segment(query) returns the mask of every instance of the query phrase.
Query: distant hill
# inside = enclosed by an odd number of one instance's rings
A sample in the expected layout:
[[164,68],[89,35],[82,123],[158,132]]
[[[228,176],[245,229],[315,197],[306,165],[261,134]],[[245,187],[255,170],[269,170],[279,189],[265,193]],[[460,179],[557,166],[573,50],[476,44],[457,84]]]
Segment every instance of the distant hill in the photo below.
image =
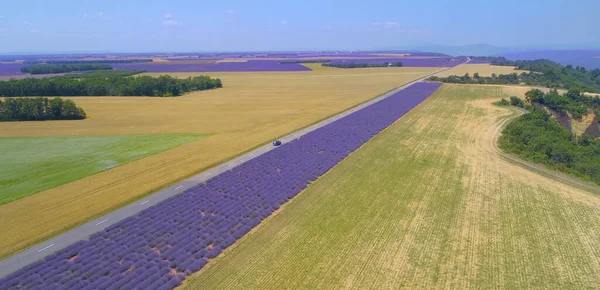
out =
[[600,50],[596,49],[597,50],[550,50],[528,51],[517,51],[500,53],[499,55],[503,56],[510,60],[524,60],[547,59],[558,63],[562,65],[570,65],[584,67],[589,70],[600,68]]

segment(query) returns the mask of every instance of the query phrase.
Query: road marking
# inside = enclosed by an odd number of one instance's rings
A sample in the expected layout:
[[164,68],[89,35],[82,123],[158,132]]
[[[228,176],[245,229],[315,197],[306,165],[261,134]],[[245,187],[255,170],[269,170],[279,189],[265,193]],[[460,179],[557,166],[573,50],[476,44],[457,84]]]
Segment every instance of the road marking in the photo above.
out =
[[108,219],[106,219],[97,223],[95,224],[98,225],[99,225],[108,221]]
[[143,205],[149,202],[149,200],[147,200],[141,203],[139,204],[142,205]]
[[177,190],[183,187],[182,185],[175,188]]
[[37,251],[40,252],[41,252],[54,246],[56,244],[52,244],[50,245],[45,247]]

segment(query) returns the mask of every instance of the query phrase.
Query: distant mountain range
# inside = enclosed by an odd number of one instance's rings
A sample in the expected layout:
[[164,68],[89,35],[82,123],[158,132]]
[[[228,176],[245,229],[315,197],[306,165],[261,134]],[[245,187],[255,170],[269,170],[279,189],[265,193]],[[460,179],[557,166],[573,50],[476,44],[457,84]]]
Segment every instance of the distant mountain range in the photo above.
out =
[[596,46],[596,49],[589,49],[589,45],[569,46],[555,46],[551,49],[542,47],[515,47],[509,48],[483,44],[475,44],[471,45],[456,46],[442,45],[435,45],[415,47],[408,50],[415,50],[419,51],[441,53],[453,56],[503,56],[510,60],[523,60],[548,59],[563,65],[569,65],[585,67],[587,69],[593,69],[600,68],[600,45]]
[[507,52],[500,54],[510,60],[525,60],[548,59],[563,65],[568,65],[584,67],[589,70],[594,69],[600,69],[600,49],[595,50],[555,50],[533,51]]

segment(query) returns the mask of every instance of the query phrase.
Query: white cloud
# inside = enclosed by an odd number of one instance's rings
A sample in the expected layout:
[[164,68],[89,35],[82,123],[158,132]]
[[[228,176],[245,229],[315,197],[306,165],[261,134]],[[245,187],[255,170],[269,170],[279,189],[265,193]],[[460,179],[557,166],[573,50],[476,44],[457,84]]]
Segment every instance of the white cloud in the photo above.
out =
[[373,22],[372,25],[377,26],[381,26],[386,28],[395,27],[399,25],[399,23],[394,21],[388,21],[384,22]]
[[24,24],[30,26],[34,25],[33,24],[33,23],[26,21],[25,20]]
[[288,23],[288,21],[284,20],[282,20],[281,23],[283,25],[287,25]]
[[235,11],[231,10],[227,10],[226,12],[230,14],[235,14]]
[[167,20],[163,21],[163,24],[169,26],[178,26],[183,24],[182,22],[174,20]]
[[100,19],[108,19],[111,17],[107,16],[104,12],[97,12],[96,15],[97,18]]
[[40,31],[36,28],[32,28],[30,31],[30,33],[39,33]]
[[164,18],[171,18],[174,16],[172,14],[166,13],[168,14],[164,14]]

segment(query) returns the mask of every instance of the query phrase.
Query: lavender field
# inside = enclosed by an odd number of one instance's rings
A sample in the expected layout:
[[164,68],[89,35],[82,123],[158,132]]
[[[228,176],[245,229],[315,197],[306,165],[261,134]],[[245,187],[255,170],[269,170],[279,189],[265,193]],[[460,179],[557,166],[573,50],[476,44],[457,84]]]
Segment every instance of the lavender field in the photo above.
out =
[[397,57],[393,58],[378,58],[356,59],[335,59],[330,62],[334,64],[347,63],[357,63],[374,64],[389,63],[402,62],[404,67],[452,67],[458,65],[462,63],[467,60],[464,58],[452,58],[448,57],[432,58],[424,58],[402,57]]
[[[290,63],[280,64],[281,60],[300,60],[308,58],[318,58],[327,60],[329,56],[332,63],[369,63],[402,62],[404,67],[452,67],[464,62],[465,58],[454,58],[442,56],[436,57],[426,57],[416,56],[396,57],[382,56],[376,53],[368,52],[314,52],[308,53],[296,52],[286,53],[241,53],[162,55],[143,54],[135,55],[79,55],[54,56],[50,55],[28,56],[4,56],[4,62],[0,62],[0,80],[14,78],[19,79],[31,76],[37,78],[55,75],[37,75],[33,76],[20,72],[21,68],[28,66],[28,64],[8,62],[20,59],[31,62],[50,61],[75,61],[91,58],[106,61],[112,58],[116,61],[130,59],[155,57],[165,60],[161,62],[145,63],[127,63],[121,62],[107,63],[117,70],[143,70],[157,73],[162,72],[166,73],[173,72],[274,72],[297,71],[310,71],[311,69],[298,63]],[[226,59],[239,59],[248,61],[216,62]]]
[[267,217],[347,156],[428,97],[440,87],[440,83],[421,82],[413,85],[387,98],[281,146],[189,190],[91,236],[89,240],[79,242],[0,280],[0,289],[128,289],[136,287],[142,289],[174,289],[189,275],[203,268],[208,262],[245,235]]
[[142,63],[130,64],[110,64],[114,69],[121,70],[144,70],[148,72],[258,72],[263,71],[267,72],[272,71],[308,71],[312,70],[299,64],[281,64],[276,60],[249,60],[246,62],[229,62],[209,63],[187,64],[171,64],[167,63],[146,64]]
[[4,76],[19,75],[27,75],[20,72],[20,69],[28,65],[26,65],[18,63],[0,63],[0,77]]

